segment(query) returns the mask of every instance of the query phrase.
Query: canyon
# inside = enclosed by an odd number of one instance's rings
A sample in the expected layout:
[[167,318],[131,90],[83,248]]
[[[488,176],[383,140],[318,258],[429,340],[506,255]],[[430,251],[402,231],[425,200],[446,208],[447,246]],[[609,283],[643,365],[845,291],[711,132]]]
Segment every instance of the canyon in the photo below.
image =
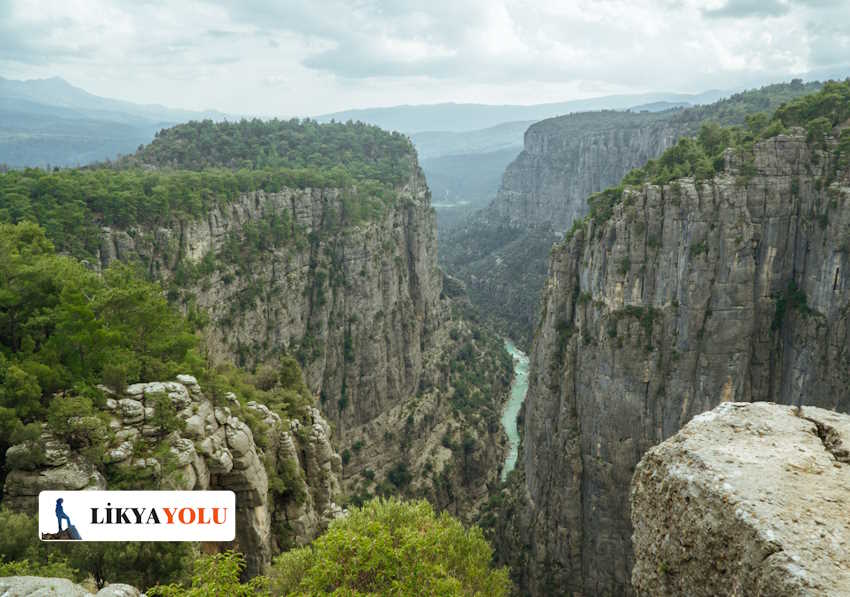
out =
[[632,594],[631,575],[633,564],[628,489],[635,466],[647,449],[676,433],[692,417],[726,401],[766,401],[847,411],[850,362],[850,284],[847,277],[850,223],[848,169],[838,164],[837,131],[822,144],[809,144],[806,132],[798,128],[754,144],[752,149],[726,149],[723,170],[708,180],[681,179],[665,184],[626,188],[610,208],[589,218],[552,251],[540,320],[532,349],[520,469],[509,486],[499,530],[500,552],[514,565],[522,588],[535,596],[557,592],[608,595]]
[[631,170],[660,155],[680,138],[695,135],[703,122],[709,121],[727,125],[741,125],[749,115],[775,109],[780,103],[820,89],[820,83],[795,81],[740,93],[714,103],[689,108],[652,112],[607,110],[572,114],[543,120],[529,127],[525,134],[523,150],[505,170],[499,190],[491,203],[440,234],[440,262],[447,272],[465,282],[471,300],[497,330],[513,339],[521,349],[529,349],[538,319],[542,290],[546,282],[548,257],[553,244],[562,238],[575,220],[583,218],[588,212],[587,197],[615,185]]

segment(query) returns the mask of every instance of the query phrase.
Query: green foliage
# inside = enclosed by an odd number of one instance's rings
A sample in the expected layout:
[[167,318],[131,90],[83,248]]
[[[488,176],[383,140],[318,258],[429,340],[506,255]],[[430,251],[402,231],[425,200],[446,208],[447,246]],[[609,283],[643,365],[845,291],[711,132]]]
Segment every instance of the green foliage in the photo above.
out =
[[[781,106],[776,110],[775,119],[780,120],[785,127],[801,126],[811,133],[825,132],[850,118],[850,79],[840,82],[831,81],[824,84],[820,92],[808,95],[789,102]],[[817,141],[821,139],[811,139]]]
[[[100,227],[106,225],[127,229],[136,226],[151,228],[178,220],[197,218],[213,208],[227,204],[240,195],[256,191],[277,192],[284,188],[345,188],[343,224],[354,224],[382,213],[384,206],[395,200],[395,189],[415,171],[415,152],[407,137],[360,123],[321,125],[309,120],[267,121],[252,120],[233,123],[193,122],[160,131],[153,142],[117,165],[49,171],[31,168],[0,173],[0,222],[14,223],[29,221],[41,224],[60,252],[91,260],[97,256],[101,238]],[[298,232],[284,213],[270,215],[241,233],[243,244],[236,252],[227,244],[224,257],[233,262],[243,253],[299,241]]]
[[[311,172],[326,171],[339,178],[348,177],[352,180],[376,180],[396,185],[401,183],[412,173],[414,150],[410,140],[400,133],[391,133],[374,126],[359,122],[320,124],[311,120],[243,120],[236,122],[195,121],[161,130],[152,142],[125,160],[125,165],[141,164],[198,171],[216,167],[238,170],[245,169],[299,169]],[[327,186],[322,184],[307,184],[313,187]],[[333,184],[342,187],[351,186],[347,184]]]
[[0,528],[4,529],[0,536],[0,576],[16,574],[31,574],[47,576],[59,576],[80,582],[91,576],[98,587],[103,587],[106,583],[123,582],[142,588],[149,587],[160,582],[178,582],[183,580],[193,557],[193,545],[189,543],[95,543],[54,544],[39,541],[37,519],[29,515],[0,508]]
[[0,410],[0,421],[9,434],[0,435],[0,452],[4,452],[15,434],[30,422],[46,420],[54,432],[73,446],[96,455],[106,438],[106,426],[94,409],[103,399],[94,386],[106,378],[115,386],[146,379],[167,379],[198,364],[193,350],[198,347],[198,340],[184,318],[167,304],[160,286],[146,281],[129,266],[117,264],[99,276],[71,258],[57,255],[41,228],[28,222],[15,225],[0,224]]
[[[708,180],[725,168],[724,151],[730,147],[744,155],[751,151],[756,141],[774,136],[793,126],[801,126],[807,130],[809,142],[823,145],[825,136],[836,126],[850,117],[850,79],[842,82],[826,82],[817,93],[800,96],[807,89],[817,88],[819,84],[807,86],[796,80],[788,85],[772,86],[734,96],[729,100],[703,108],[684,110],[682,117],[694,119],[701,115],[706,119],[701,125],[695,138],[683,137],[657,159],[648,161],[642,168],[634,169],[625,176],[619,186],[610,188],[589,197],[590,212],[588,218],[598,224],[610,220],[614,206],[623,201],[625,188],[646,184],[665,185],[686,177],[692,177],[696,182]],[[756,172],[754,165],[745,158],[739,182],[744,185]],[[839,156],[850,153],[850,139],[845,147],[840,145]],[[743,123],[743,126],[723,127],[719,123]],[[791,100],[776,108],[779,97]],[[767,111],[760,114],[751,113],[754,106]],[[583,224],[574,224],[568,238]],[[767,113],[775,108],[774,116]],[[846,165],[850,157],[844,157]]]
[[464,529],[460,522],[445,513],[438,516],[426,501],[405,503],[394,499],[375,499],[352,511],[348,517],[335,521],[327,532],[308,546],[283,553],[275,559],[270,573],[272,593],[285,595],[300,594],[381,595],[508,596],[512,587],[505,569],[491,569],[492,551],[479,528]]
[[398,462],[387,472],[387,480],[399,489],[404,489],[412,480],[412,475],[409,470],[407,464],[403,462]]
[[189,588],[176,584],[158,585],[149,589],[146,595],[161,597],[210,597],[215,596],[250,597],[256,595],[269,595],[268,578],[261,576],[254,577],[247,583],[240,583],[240,576],[245,567],[244,556],[240,553],[233,551],[227,551],[217,554],[204,556],[195,560]]
[[690,246],[689,251],[691,257],[695,257],[704,254],[708,254],[708,246],[705,241],[701,241]]
[[186,423],[178,417],[176,408],[167,394],[163,392],[152,394],[146,397],[146,403],[150,400],[154,409],[153,417],[150,421],[150,425],[158,429],[160,436],[165,436],[173,431],[182,430]]
[[781,329],[787,312],[790,309],[795,310],[805,316],[811,315],[814,311],[808,306],[807,298],[803,290],[798,287],[796,281],[791,280],[784,291],[775,296],[775,311],[773,320],[770,328],[775,331]]

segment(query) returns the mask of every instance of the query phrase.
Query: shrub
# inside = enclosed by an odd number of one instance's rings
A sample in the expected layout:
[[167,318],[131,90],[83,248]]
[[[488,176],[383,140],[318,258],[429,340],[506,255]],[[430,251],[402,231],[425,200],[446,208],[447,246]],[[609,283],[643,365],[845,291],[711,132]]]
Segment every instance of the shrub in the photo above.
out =
[[190,587],[186,588],[177,584],[158,585],[148,590],[146,595],[164,597],[206,597],[217,596],[250,597],[256,595],[269,595],[268,584],[268,578],[263,576],[254,577],[247,583],[240,583],[240,576],[245,567],[244,556],[240,553],[232,551],[227,551],[222,553],[204,556],[196,560],[194,564]]
[[424,595],[505,597],[510,594],[511,586],[506,569],[491,569],[492,550],[478,527],[465,529],[460,522],[445,513],[438,516],[426,501],[404,502],[394,499],[374,499],[360,508],[355,508],[348,517],[335,521],[327,532],[308,546],[283,553],[275,559],[270,572],[271,586],[273,594],[337,594]]

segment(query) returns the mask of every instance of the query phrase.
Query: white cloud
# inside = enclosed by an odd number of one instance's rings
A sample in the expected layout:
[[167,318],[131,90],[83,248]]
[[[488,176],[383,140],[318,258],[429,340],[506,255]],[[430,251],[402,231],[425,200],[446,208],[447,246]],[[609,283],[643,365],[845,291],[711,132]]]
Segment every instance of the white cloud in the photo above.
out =
[[846,67],[850,61],[850,6],[841,0],[578,0],[572,2],[519,0],[329,0],[323,1],[199,0],[187,2],[80,0],[68,1],[13,0],[0,3],[0,74],[18,78],[60,75],[99,94],[192,108],[214,107],[236,113],[291,114],[315,113],[355,106],[446,101],[521,102],[555,101],[611,92],[658,90],[697,91],[712,87],[731,88],[785,79],[805,71]]

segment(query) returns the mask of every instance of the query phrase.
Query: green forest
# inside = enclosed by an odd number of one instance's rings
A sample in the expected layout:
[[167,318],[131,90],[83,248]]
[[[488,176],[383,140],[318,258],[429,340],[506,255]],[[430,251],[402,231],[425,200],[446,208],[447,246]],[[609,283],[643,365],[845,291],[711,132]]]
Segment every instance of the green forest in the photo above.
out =
[[235,123],[192,122],[161,131],[153,142],[134,155],[113,164],[103,164],[80,169],[56,169],[52,171],[31,168],[0,173],[0,222],[13,223],[29,221],[41,224],[59,251],[89,260],[97,255],[102,225],[124,228],[162,226],[174,220],[199,218],[210,210],[228,203],[243,194],[257,191],[278,192],[285,188],[337,188],[347,192],[342,224],[353,225],[380,215],[384,207],[394,202],[397,187],[409,178],[416,166],[415,152],[407,137],[360,123],[318,124],[309,120],[273,121],[245,120]]
[[[607,189],[588,198],[590,209],[589,217],[598,223],[609,220],[615,205],[622,201],[624,190],[646,184],[663,185],[680,178],[693,177],[697,182],[710,179],[725,169],[724,151],[729,148],[747,154],[752,152],[754,143],[785,133],[792,127],[801,127],[806,131],[808,142],[816,146],[824,146],[826,136],[832,134],[834,127],[850,118],[850,79],[842,82],[827,82],[818,92],[803,96],[780,105],[772,115],[762,112],[746,116],[744,125],[727,127],[712,121],[703,124],[695,138],[685,137],[659,157],[628,173],[619,186]],[[835,151],[836,165],[846,164],[850,157],[850,131],[843,130]],[[576,220],[568,238],[588,220]]]

